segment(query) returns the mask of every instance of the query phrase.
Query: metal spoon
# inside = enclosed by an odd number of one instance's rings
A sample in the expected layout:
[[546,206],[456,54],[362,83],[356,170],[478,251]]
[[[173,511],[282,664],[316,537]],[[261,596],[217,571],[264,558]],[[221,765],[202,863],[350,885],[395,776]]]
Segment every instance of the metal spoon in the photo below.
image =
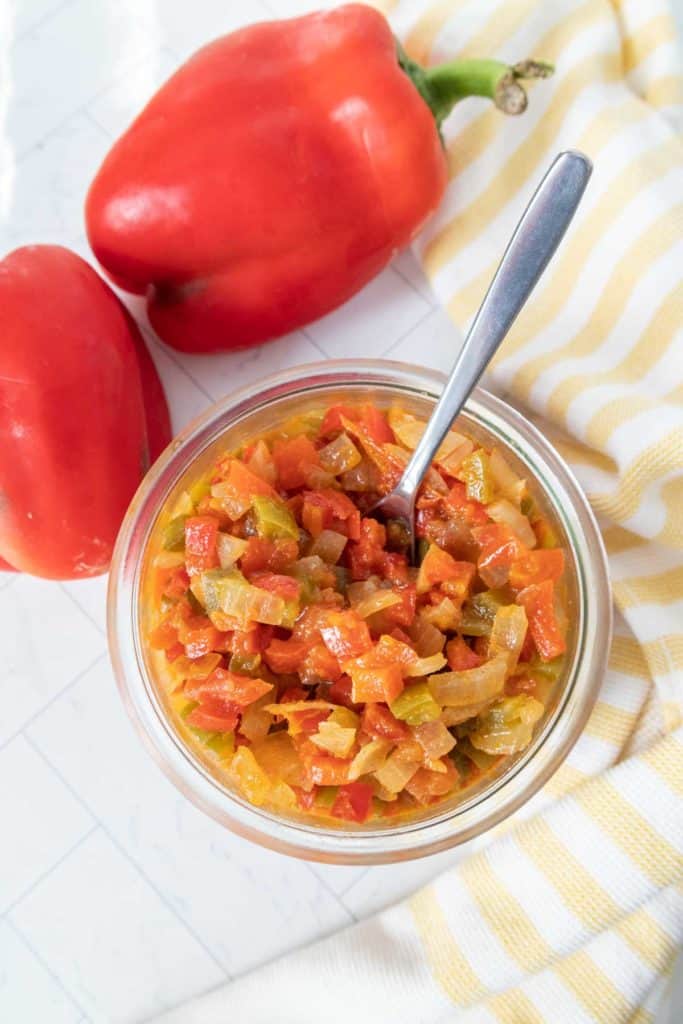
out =
[[592,171],[591,161],[579,151],[565,151],[557,156],[538,187],[517,226],[465,341],[442,394],[434,409],[423,434],[397,485],[374,506],[371,513],[385,519],[400,520],[410,534],[410,560],[415,563],[415,502],[418,489],[438,449],[488,364],[504,339],[562,239],[582,197]]

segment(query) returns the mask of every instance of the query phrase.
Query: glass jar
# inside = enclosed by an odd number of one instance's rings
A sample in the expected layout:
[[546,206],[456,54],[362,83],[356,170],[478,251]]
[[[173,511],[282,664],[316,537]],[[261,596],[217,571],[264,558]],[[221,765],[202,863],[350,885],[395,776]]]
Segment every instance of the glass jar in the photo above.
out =
[[381,863],[413,858],[451,847],[481,834],[521,806],[551,777],[578,738],[593,706],[606,665],[611,633],[611,602],[604,549],[593,514],[572,474],[554,449],[530,423],[503,401],[477,388],[460,417],[461,428],[488,446],[499,445],[515,469],[531,483],[534,496],[563,538],[567,559],[567,597],[570,623],[565,667],[530,746],[519,755],[505,759],[500,773],[410,818],[358,826],[329,827],[251,805],[220,778],[220,773],[177,734],[145,642],[150,606],[145,589],[150,558],[158,546],[163,515],[180,493],[224,451],[272,429],[298,411],[339,403],[370,400],[385,408],[395,402],[426,419],[446,380],[439,372],[391,361],[355,360],[305,365],[245,387],[211,408],[173,441],[143,480],[123,522],[112,563],[108,600],[108,627],[110,650],[118,685],[128,712],[155,760],[184,795],[225,826],[270,848],[309,859],[338,863]]

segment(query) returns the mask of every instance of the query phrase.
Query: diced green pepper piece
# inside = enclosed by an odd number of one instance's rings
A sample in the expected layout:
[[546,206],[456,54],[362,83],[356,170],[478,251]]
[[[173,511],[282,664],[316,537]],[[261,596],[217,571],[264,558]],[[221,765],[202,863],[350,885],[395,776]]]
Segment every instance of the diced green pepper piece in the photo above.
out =
[[482,449],[477,449],[463,461],[460,471],[466,485],[468,499],[487,504],[493,500],[495,493],[495,480],[490,468],[489,455]]
[[522,498],[520,505],[520,510],[521,514],[527,517],[531,517],[535,510],[535,504],[533,498],[529,495],[527,495]]
[[338,794],[338,786],[324,786],[319,788],[316,793],[314,803],[316,807],[323,809],[330,809],[334,803]]
[[226,591],[232,587],[239,586],[249,587],[250,585],[239,571],[235,569],[212,569],[203,572],[200,577],[206,611],[211,612],[222,610],[225,598]]
[[255,496],[252,500],[252,506],[256,516],[256,527],[259,537],[273,540],[278,539],[299,539],[299,528],[292,514],[284,504],[264,496]]
[[475,595],[463,605],[462,616],[458,628],[464,634],[470,636],[486,636],[490,634],[496,612],[501,606],[511,603],[496,590],[487,590]]
[[211,750],[222,759],[231,757],[234,752],[235,747],[234,740],[234,735],[231,731],[226,733],[220,733],[210,734],[210,738],[205,743],[206,747]]
[[426,538],[421,538],[418,540],[417,551],[417,564],[420,565],[424,559],[430,546],[430,541]]
[[476,766],[481,772],[485,772],[495,765],[499,759],[498,756],[492,755],[478,749],[466,738],[461,741],[460,746],[461,753],[467,756]]
[[202,478],[195,482],[189,490],[189,494],[192,501],[195,506],[200,502],[202,498],[209,494],[211,489],[211,484],[208,478]]
[[390,706],[393,715],[397,718],[404,721],[410,725],[418,725],[438,719],[441,713],[441,708],[432,695],[427,683],[423,681],[406,686],[402,693]]
[[536,653],[532,658],[529,664],[529,674],[534,678],[539,678],[543,681],[551,682],[555,682],[558,678],[564,666],[565,662],[564,656],[560,656],[548,662],[543,662]]
[[166,525],[163,535],[163,546],[166,550],[175,551],[180,551],[184,549],[185,543],[185,526],[186,516],[182,515],[174,518]]
[[262,659],[260,654],[238,654],[231,655],[229,666],[229,671],[251,676],[257,675],[261,665]]

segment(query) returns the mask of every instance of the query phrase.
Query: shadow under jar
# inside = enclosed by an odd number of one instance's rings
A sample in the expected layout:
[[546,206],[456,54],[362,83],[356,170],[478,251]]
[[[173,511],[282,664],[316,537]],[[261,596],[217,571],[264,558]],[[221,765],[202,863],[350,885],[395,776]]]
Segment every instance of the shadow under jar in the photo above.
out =
[[564,581],[568,622],[567,649],[561,674],[546,697],[545,712],[524,752],[503,758],[496,769],[462,791],[404,817],[359,825],[318,823],[295,811],[285,813],[251,805],[227,780],[225,772],[181,733],[170,710],[162,663],[146,642],[156,611],[150,596],[150,565],[162,546],[162,530],[178,497],[224,453],[273,430],[294,415],[332,405],[371,402],[384,409],[396,405],[425,420],[446,379],[440,373],[397,362],[355,360],[306,365],[278,374],[241,390],[211,408],[177,437],[150,470],[135,496],[122,526],[113,559],[108,598],[109,645],[118,685],[126,708],[156,762],[183,794],[223,825],[262,845],[307,859],[350,864],[391,862],[422,856],[460,844],[491,828],[526,802],[555,772],[579,736],[593,706],[605,670],[611,637],[611,602],[604,549],[595,520],[583,494],[563,460],[536,429],[507,404],[478,388],[458,420],[458,428],[485,446],[500,448],[513,469],[527,480],[533,497],[559,536],[566,558]]

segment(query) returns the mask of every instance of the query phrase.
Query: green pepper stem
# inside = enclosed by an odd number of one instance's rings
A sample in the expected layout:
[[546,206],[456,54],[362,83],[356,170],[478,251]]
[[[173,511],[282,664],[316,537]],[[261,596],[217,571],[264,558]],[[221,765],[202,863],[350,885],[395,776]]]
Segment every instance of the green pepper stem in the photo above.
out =
[[457,102],[469,96],[479,96],[491,99],[497,108],[506,114],[517,115],[527,108],[527,96],[521,81],[550,77],[554,70],[553,65],[545,62],[526,60],[513,65],[490,59],[458,59],[430,68],[424,68],[410,59],[398,42],[397,47],[399,64],[410,78],[430,108],[439,127]]

